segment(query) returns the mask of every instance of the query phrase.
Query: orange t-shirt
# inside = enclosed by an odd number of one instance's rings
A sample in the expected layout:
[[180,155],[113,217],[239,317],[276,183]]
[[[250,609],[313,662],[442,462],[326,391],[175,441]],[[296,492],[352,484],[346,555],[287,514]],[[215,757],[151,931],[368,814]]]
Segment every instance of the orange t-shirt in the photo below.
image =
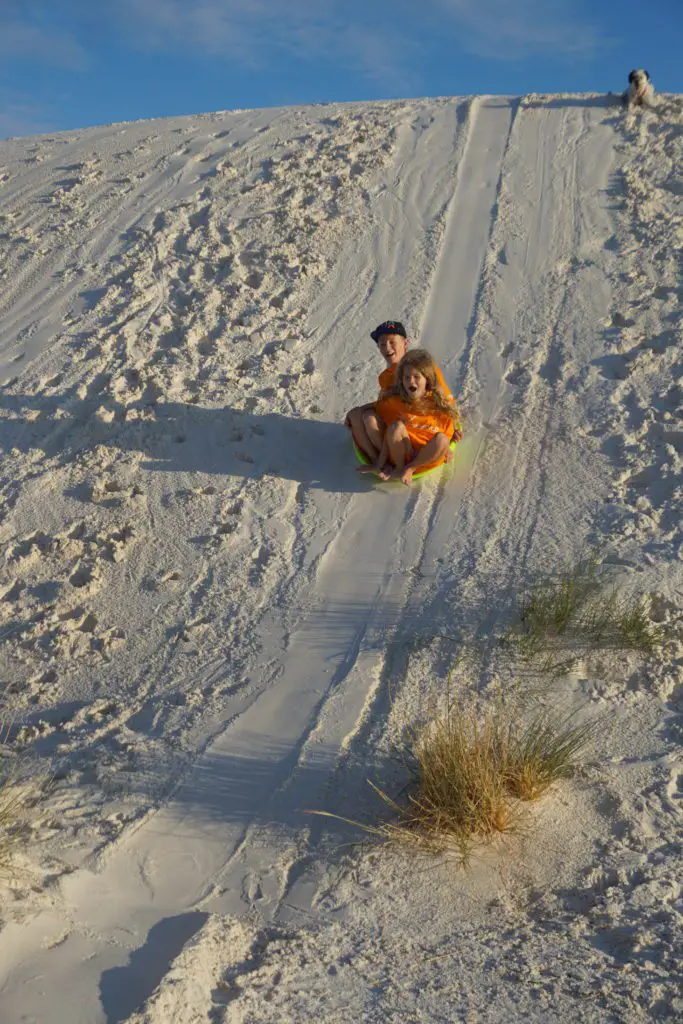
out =
[[439,411],[421,414],[414,412],[410,404],[404,401],[398,396],[393,395],[379,400],[376,405],[377,413],[387,426],[399,420],[405,424],[410,439],[414,447],[420,448],[429,443],[437,433],[443,433],[451,440],[455,430],[454,420],[447,414]]
[[[394,386],[396,382],[396,376],[397,364],[388,367],[378,375],[378,382],[380,389],[380,398],[382,398],[386,392]],[[439,386],[447,400],[454,403],[454,398],[447,385],[440,369],[436,366],[436,374]]]

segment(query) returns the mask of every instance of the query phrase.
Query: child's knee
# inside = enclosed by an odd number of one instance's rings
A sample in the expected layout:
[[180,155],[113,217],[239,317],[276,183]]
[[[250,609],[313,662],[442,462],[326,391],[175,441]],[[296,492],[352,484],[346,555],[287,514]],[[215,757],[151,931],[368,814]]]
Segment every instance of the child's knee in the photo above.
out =
[[440,432],[435,435],[434,439],[437,447],[437,451],[441,454],[445,452],[449,449],[450,445],[450,440],[446,434]]
[[397,441],[401,440],[407,437],[407,430],[404,423],[400,421],[396,421],[387,427],[387,434],[390,440]]
[[374,410],[365,410],[362,414],[362,421],[366,428],[377,430],[381,429],[382,424],[377,414]]

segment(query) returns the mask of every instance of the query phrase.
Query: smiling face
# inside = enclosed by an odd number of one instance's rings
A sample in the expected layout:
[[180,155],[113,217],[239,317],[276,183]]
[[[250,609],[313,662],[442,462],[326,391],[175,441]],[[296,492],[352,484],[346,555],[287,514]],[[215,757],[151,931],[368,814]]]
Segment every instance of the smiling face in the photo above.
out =
[[406,365],[403,370],[402,377],[403,388],[412,401],[420,401],[426,394],[428,387],[428,382],[426,377],[416,368],[410,365]]
[[407,349],[407,339],[399,334],[381,334],[377,341],[378,347],[388,366],[394,366],[398,364],[405,354]]

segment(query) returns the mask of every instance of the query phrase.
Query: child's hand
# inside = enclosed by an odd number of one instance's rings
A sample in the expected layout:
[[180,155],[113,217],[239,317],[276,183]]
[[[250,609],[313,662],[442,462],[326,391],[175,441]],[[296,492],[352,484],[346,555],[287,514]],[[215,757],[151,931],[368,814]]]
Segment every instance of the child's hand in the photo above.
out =
[[454,431],[453,438],[454,441],[459,442],[463,437],[463,432],[461,428],[456,427]]

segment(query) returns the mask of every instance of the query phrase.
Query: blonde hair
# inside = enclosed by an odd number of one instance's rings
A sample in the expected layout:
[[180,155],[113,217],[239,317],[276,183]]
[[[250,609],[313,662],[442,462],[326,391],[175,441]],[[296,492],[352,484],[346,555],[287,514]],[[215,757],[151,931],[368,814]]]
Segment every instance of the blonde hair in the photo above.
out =
[[[453,421],[455,425],[459,427],[459,417],[456,407],[443,392],[439,383],[436,365],[430,353],[424,349],[412,349],[407,352],[398,365],[396,373],[396,382],[393,391],[401,400],[413,406],[418,414],[426,414],[436,411],[447,414]],[[416,401],[404,387],[403,376],[406,367],[412,367],[425,377],[427,384],[427,389],[424,398]]]

